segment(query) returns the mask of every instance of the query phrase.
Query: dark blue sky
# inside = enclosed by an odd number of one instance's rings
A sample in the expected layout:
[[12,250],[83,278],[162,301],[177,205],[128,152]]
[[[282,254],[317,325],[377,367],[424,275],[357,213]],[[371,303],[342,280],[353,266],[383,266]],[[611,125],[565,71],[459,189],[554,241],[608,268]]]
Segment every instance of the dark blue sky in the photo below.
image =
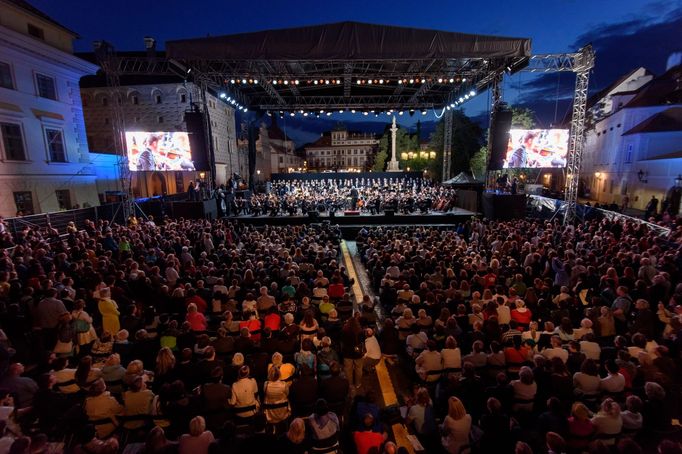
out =
[[[120,50],[142,50],[144,35],[154,36],[161,43],[167,40],[335,22],[348,20],[472,33],[532,38],[533,53],[570,52],[589,42],[594,43],[597,53],[597,63],[591,82],[592,89],[603,88],[620,75],[642,64],[658,74],[665,70],[665,57],[682,46],[682,0],[506,0],[473,2],[447,0],[377,1],[366,0],[328,1],[291,0],[287,1],[265,0],[144,0],[94,1],[72,0],[29,0],[36,6],[81,35],[76,47],[77,51],[91,51],[93,40],[102,39],[110,41]],[[539,76],[521,73],[505,80],[505,99],[513,104],[528,106],[536,110],[539,123],[553,123],[555,111],[559,121],[565,114],[574,79],[570,74]],[[311,139],[329,124],[341,120],[333,117],[326,121],[307,119],[294,122],[301,141]],[[479,117],[487,111],[488,94],[481,94],[464,106],[465,113]],[[403,124],[413,124],[417,119],[404,116]],[[437,120],[432,112],[421,121]],[[349,114],[340,119],[351,123],[354,117]],[[372,120],[367,117],[356,117],[363,121]]]

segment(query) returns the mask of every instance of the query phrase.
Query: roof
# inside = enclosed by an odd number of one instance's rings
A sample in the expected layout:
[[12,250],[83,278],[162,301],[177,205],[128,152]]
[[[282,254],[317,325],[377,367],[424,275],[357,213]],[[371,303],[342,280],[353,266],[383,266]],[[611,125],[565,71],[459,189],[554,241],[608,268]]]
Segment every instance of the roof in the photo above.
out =
[[682,150],[678,151],[656,156],[647,159],[639,160],[642,161],[652,161],[656,160],[673,159],[678,159],[682,158]]
[[374,59],[402,59],[524,57],[530,56],[531,42],[529,38],[514,38],[479,35],[353,22],[340,22],[330,24],[271,30],[211,37],[168,41],[166,47],[169,56],[176,59],[195,58],[260,60],[265,59],[309,60],[324,59],[347,59],[351,60]]
[[268,128],[268,138],[271,139],[284,141],[288,139],[285,132],[281,129],[277,123],[276,115],[271,117],[271,124]]
[[642,87],[639,91],[626,105],[627,108],[652,106],[668,104],[682,104],[682,64],[672,68],[662,75],[653,79]]
[[[638,67],[625,74],[618,79],[614,82],[590,97],[588,100],[587,107],[590,108],[603,98],[610,92],[627,80],[632,77],[632,75],[640,69],[640,67]],[[645,75],[650,75],[654,74],[644,67],[645,71]],[[626,92],[619,92],[614,94],[623,94]]]
[[462,171],[456,176],[442,183],[445,185],[483,185],[484,182],[475,178],[471,173],[466,172]]
[[53,25],[58,27],[71,34],[76,38],[80,38],[80,36],[75,32],[56,21],[45,13],[32,5],[28,1],[22,0],[1,0],[15,6]]
[[682,107],[676,107],[674,108],[669,108],[650,117],[643,121],[624,133],[623,136],[641,133],[669,132],[672,131],[682,131]]
[[323,134],[319,139],[312,143],[308,144],[305,145],[305,148],[315,148],[330,147],[331,145],[331,136],[328,134]]

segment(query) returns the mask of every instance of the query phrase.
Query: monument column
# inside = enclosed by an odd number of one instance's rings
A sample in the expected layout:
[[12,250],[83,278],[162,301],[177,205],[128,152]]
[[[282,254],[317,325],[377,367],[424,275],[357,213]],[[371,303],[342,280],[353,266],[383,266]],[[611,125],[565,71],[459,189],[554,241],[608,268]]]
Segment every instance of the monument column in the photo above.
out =
[[387,171],[392,172],[396,172],[400,171],[399,165],[398,161],[396,157],[396,134],[398,129],[396,125],[396,119],[394,115],[393,117],[391,130],[392,144],[392,150],[391,159],[388,164]]

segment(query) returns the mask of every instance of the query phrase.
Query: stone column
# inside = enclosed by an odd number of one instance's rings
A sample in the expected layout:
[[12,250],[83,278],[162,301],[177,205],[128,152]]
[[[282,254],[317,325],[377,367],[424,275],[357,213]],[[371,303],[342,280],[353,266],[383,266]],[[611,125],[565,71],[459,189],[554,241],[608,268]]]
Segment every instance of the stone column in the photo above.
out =
[[394,115],[393,117],[391,130],[392,144],[391,159],[388,164],[387,171],[391,172],[395,172],[400,171],[399,163],[396,157],[396,134],[398,129],[396,125],[396,119]]

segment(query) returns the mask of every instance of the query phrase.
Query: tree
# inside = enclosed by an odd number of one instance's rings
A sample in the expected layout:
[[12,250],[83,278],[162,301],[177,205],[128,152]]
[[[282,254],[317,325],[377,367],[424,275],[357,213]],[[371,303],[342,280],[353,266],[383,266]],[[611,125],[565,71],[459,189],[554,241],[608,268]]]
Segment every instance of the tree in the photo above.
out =
[[[464,171],[469,171],[471,166],[471,160],[478,151],[479,153],[482,143],[483,135],[483,131],[480,126],[469,118],[460,110],[456,110],[452,112],[453,118],[452,143],[452,158],[451,162],[452,176]],[[437,152],[437,160],[440,156],[440,166],[434,176],[435,179],[441,179],[442,171],[442,157],[444,138],[444,119],[440,121],[431,137],[430,147]]]
[[487,146],[483,146],[475,154],[470,161],[470,169],[474,177],[480,180],[484,179],[487,168],[488,150]]
[[385,163],[387,159],[387,152],[384,150],[379,150],[375,156],[374,161],[374,163],[372,167],[372,171],[377,172],[383,172],[385,169]]
[[[401,169],[404,170],[405,166],[401,159],[401,154],[404,152],[417,151],[419,146],[417,137],[409,134],[406,129],[403,128],[398,125],[398,129],[396,132],[396,157],[401,163]],[[379,151],[376,156],[375,163],[373,167],[373,171],[383,171],[386,160],[390,159],[392,148],[392,137],[390,128],[391,126],[387,125],[381,138],[379,144]]]
[[512,128],[521,129],[533,129],[535,126],[535,113],[531,110],[527,108],[512,108]]

